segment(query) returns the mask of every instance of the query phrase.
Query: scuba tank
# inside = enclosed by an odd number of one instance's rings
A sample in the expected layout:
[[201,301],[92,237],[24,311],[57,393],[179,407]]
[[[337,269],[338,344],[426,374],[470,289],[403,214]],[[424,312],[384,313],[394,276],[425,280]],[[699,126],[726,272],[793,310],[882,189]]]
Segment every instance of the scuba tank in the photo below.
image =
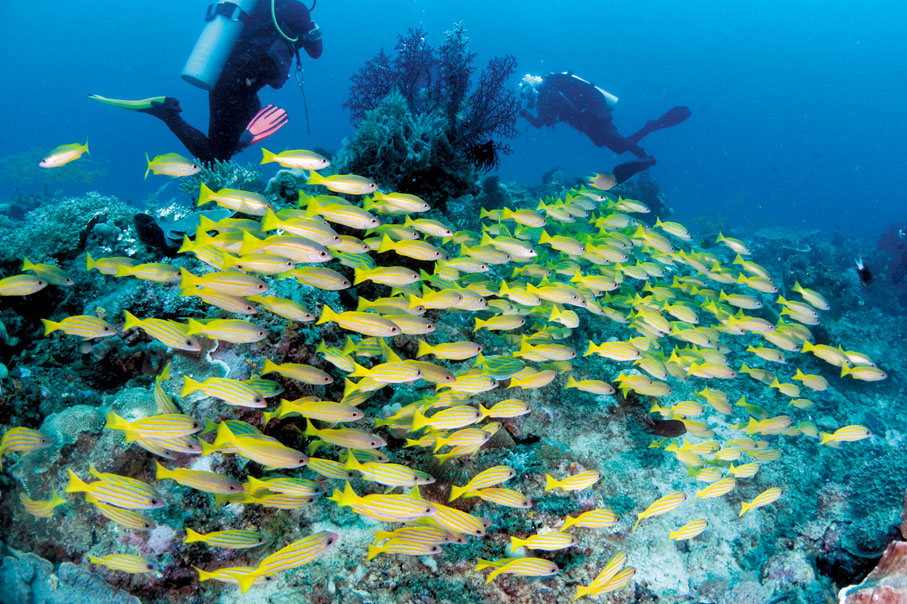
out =
[[209,91],[214,88],[251,12],[255,9],[259,0],[218,0],[209,5],[205,18],[206,24],[181,74],[182,78],[191,84]]

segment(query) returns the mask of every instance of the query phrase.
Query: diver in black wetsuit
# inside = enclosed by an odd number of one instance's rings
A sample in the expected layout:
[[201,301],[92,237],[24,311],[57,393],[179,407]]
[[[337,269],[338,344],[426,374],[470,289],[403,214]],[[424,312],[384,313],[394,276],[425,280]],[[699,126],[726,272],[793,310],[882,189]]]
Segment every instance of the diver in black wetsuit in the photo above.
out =
[[655,164],[655,160],[638,143],[643,137],[656,130],[676,125],[686,120],[691,115],[688,107],[674,107],[658,119],[647,122],[640,130],[628,137],[622,136],[613,124],[612,110],[618,99],[600,88],[570,73],[558,73],[542,77],[526,75],[521,84],[521,96],[527,105],[527,109],[536,109],[536,116],[523,109],[520,113],[533,127],[540,128],[562,122],[587,135],[596,146],[608,148],[619,155],[629,151],[639,159],[619,165],[612,171],[619,184],[637,173]]
[[163,121],[193,156],[206,163],[216,160],[227,160],[245,147],[274,133],[287,122],[286,111],[272,106],[261,109],[258,93],[266,84],[278,90],[287,81],[294,56],[298,63],[300,47],[314,60],[322,55],[321,31],[311,17],[309,9],[298,0],[275,0],[272,10],[272,0],[262,0],[246,15],[231,2],[213,4],[215,11],[206,20],[222,16],[217,10],[236,11],[242,16],[228,15],[228,19],[241,21],[244,25],[223,69],[209,93],[210,116],[207,136],[182,118],[178,100],[172,97],[156,97],[139,101],[124,101],[93,96],[97,100],[119,107],[152,114]]

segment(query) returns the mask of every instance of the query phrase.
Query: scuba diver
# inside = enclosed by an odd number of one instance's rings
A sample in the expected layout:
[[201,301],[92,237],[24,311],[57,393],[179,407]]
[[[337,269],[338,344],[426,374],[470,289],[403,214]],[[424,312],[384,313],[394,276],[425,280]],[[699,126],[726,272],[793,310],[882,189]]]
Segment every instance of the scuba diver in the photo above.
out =
[[151,114],[164,122],[194,157],[205,163],[228,159],[246,147],[272,135],[288,121],[286,110],[269,105],[262,108],[257,93],[266,85],[279,90],[287,80],[294,57],[297,63],[297,78],[302,88],[299,48],[303,48],[310,58],[317,59],[322,55],[321,31],[310,15],[311,10],[297,0],[218,0],[209,6],[205,19],[206,25],[181,75],[188,82],[209,91],[209,124],[207,136],[182,118],[178,100],[172,97],[156,97],[135,101],[113,99],[92,95],[92,99],[123,108]]
[[618,165],[612,171],[616,184],[620,184],[640,172],[655,164],[655,158],[648,155],[638,142],[653,131],[681,124],[691,115],[690,109],[682,106],[672,108],[658,119],[647,122],[640,130],[628,137],[621,136],[612,122],[612,111],[618,100],[615,96],[568,72],[541,77],[527,74],[520,83],[520,94],[528,109],[536,109],[536,115],[532,115],[525,109],[520,110],[520,116],[524,118],[536,129],[563,122],[586,135],[597,147],[606,147],[618,155],[629,152],[639,159]]

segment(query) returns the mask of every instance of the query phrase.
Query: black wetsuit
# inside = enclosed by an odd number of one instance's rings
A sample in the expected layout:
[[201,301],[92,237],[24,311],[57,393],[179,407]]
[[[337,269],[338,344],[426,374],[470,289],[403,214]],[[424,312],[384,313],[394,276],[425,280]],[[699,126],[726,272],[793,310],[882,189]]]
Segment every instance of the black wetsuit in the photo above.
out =
[[552,126],[559,122],[566,123],[588,136],[596,146],[608,148],[619,155],[629,151],[639,159],[621,164],[612,169],[617,182],[621,183],[643,170],[655,164],[655,159],[637,144],[642,138],[654,131],[676,125],[686,120],[692,114],[687,107],[680,106],[672,108],[658,119],[649,121],[638,131],[628,137],[622,136],[613,124],[612,113],[604,93],[593,85],[570,73],[559,73],[546,75],[537,88],[538,96],[536,101],[537,115],[533,116],[524,110],[519,114],[535,127]]
[[216,160],[227,160],[242,149],[240,136],[249,122],[261,108],[257,92],[266,85],[278,89],[287,81],[293,60],[301,47],[311,58],[318,59],[323,51],[321,39],[310,39],[306,34],[314,29],[315,25],[306,6],[295,0],[276,0],[275,11],[278,23],[287,36],[299,38],[296,43],[290,43],[278,33],[272,21],[270,1],[261,1],[251,13],[215,87],[209,94],[210,113],[208,135],[187,123],[180,115],[181,110],[176,99],[168,97],[164,104],[147,111],[163,120],[193,156],[206,163]]
[[524,112],[520,114],[535,127],[552,126],[559,122],[567,123],[577,130],[587,135],[596,146],[608,148],[618,155],[628,151],[641,159],[648,159],[648,155],[634,140],[621,135],[613,124],[611,108],[607,104],[605,95],[593,85],[569,73],[548,74],[538,86],[537,117]]

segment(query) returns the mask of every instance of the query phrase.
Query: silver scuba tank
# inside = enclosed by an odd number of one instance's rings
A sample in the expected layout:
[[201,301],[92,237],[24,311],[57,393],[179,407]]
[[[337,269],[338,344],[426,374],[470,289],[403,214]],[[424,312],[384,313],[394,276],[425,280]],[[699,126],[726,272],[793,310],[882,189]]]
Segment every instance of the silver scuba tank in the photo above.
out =
[[249,16],[256,7],[258,0],[218,0],[209,5],[205,18],[206,24],[193,49],[181,74],[182,78],[191,84],[209,91],[214,88]]

